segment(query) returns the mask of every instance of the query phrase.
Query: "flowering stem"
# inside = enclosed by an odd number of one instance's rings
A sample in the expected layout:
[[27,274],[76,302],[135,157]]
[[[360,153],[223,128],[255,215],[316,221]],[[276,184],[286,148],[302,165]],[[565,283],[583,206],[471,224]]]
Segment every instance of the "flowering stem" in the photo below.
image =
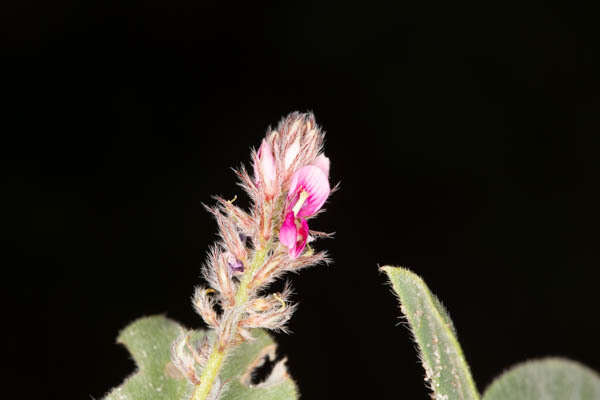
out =
[[201,383],[195,387],[192,398],[192,400],[205,400],[211,391],[215,378],[217,377],[223,362],[225,355],[225,350],[219,351],[217,343],[216,343],[204,369],[201,376]]
[[235,302],[236,306],[245,304],[248,299],[248,287],[250,283],[256,269],[263,264],[271,244],[269,241],[264,248],[258,250],[254,255],[251,263],[249,267],[243,275],[235,297]]
[[[220,348],[219,343],[219,338],[217,335],[212,347],[212,351],[202,372],[200,379],[200,384],[196,385],[191,400],[206,400],[212,389],[214,382],[220,371],[227,352],[228,348]],[[256,269],[263,264],[270,246],[270,241],[265,247],[256,251],[249,266],[242,276],[235,298],[235,306],[242,310],[249,297],[248,287],[251,280]],[[232,326],[231,337],[235,337],[237,329],[237,320],[230,325]],[[235,317],[239,320],[241,313]]]

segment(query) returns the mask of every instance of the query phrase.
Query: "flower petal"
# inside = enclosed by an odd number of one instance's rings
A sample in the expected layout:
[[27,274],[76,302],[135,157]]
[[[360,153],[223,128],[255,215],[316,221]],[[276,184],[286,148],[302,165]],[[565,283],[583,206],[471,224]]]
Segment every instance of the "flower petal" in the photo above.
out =
[[[297,258],[304,249],[306,245],[309,234],[309,228],[305,218],[301,218],[296,222],[298,227],[295,247],[294,250],[290,249],[290,256],[293,258]],[[298,222],[299,222],[299,226],[298,226]]]
[[329,175],[330,161],[328,157],[327,158],[324,154],[320,154],[311,164],[321,169],[327,178]]
[[295,217],[306,217],[314,214],[322,207],[330,193],[330,187],[327,177],[321,168],[313,165],[309,165],[299,169],[293,176],[290,184],[290,188],[288,194],[288,209],[292,209],[299,200],[302,191],[306,192],[308,196],[297,213]]
[[290,253],[296,248],[297,229],[294,216],[292,211],[288,212],[282,225],[280,229],[279,236],[279,240],[282,244],[290,249]]

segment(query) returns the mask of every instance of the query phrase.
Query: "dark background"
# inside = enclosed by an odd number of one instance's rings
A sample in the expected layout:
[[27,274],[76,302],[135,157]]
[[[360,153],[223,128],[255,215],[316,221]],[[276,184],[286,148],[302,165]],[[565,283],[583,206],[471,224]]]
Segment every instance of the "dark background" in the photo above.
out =
[[579,7],[561,8],[533,1],[519,6],[466,4],[278,3],[182,1],[66,2],[4,4],[1,19],[7,126],[3,141],[4,242],[9,244],[6,269],[18,274],[5,280],[5,313],[19,321],[16,329],[7,329],[5,371],[25,396],[39,389],[53,399],[98,399],[134,369],[126,350],[113,342],[120,329],[138,316],[164,313],[190,327],[202,326],[189,301],[209,244],[215,239],[216,226],[200,204],[211,202],[211,195],[242,196],[230,168],[248,162],[250,146],[258,146],[265,129],[293,110],[312,110],[327,133],[327,154],[332,160],[332,180],[342,185],[314,227],[336,233],[335,239],[319,242],[335,259],[333,266],[313,268],[291,278],[301,305],[290,325],[293,335],[275,335],[304,398],[427,399],[422,370],[397,305],[376,266],[388,264],[406,265],[422,276],[449,309],[478,387],[483,390],[500,371],[521,360],[548,355],[568,356],[600,370],[598,311],[598,145],[600,86],[596,12]]

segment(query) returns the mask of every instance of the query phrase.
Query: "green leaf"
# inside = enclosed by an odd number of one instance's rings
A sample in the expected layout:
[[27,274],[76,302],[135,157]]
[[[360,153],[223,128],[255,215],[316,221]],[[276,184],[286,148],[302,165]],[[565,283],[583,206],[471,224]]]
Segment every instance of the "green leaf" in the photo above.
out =
[[[189,400],[194,386],[185,379],[175,379],[164,373],[170,360],[170,345],[184,329],[177,323],[162,316],[153,316],[137,319],[120,333],[117,342],[123,344],[130,352],[138,367],[138,371],[124,381],[119,387],[115,388],[106,396],[104,400]],[[270,336],[262,330],[254,330],[252,333],[256,340],[239,345],[228,358],[220,375],[222,382],[228,382],[220,400],[258,399],[271,400],[292,400],[298,397],[296,385],[287,373],[284,359],[275,364],[271,373],[264,381],[252,386],[250,380],[253,369],[261,365],[265,358],[274,359],[276,345]],[[194,339],[199,339],[206,335],[206,331],[195,331],[192,335]]]
[[399,299],[402,311],[406,317],[415,340],[418,346],[422,363],[426,373],[426,380],[436,400],[475,400],[480,398],[455,334],[455,330],[450,318],[441,303],[430,291],[422,279],[407,269],[396,267],[386,266],[381,269],[387,273],[393,288]]
[[501,375],[490,385],[483,396],[483,400],[595,400],[600,399],[600,376],[594,371],[574,361],[558,358],[547,358],[540,360],[529,361],[517,365]]
[[154,400],[171,399],[185,399],[190,397],[191,387],[186,380],[176,380],[165,375],[165,368],[170,359],[170,346],[182,329],[177,323],[162,316],[153,316],[138,319],[125,328],[118,337],[117,342],[124,345],[131,354],[138,367],[138,371],[125,380],[123,384],[113,390],[106,396],[106,400],[133,400],[150,399]]
[[264,330],[253,330],[252,334],[256,340],[245,343],[234,350],[232,355],[226,362],[221,374],[221,379],[225,382],[229,381],[228,387],[221,400],[256,400],[260,399],[269,400],[279,400],[298,399],[298,394],[296,385],[287,372],[285,365],[286,358],[279,361],[274,365],[270,375],[262,382],[254,386],[250,385],[251,372],[267,358],[271,361],[275,361],[276,344]]

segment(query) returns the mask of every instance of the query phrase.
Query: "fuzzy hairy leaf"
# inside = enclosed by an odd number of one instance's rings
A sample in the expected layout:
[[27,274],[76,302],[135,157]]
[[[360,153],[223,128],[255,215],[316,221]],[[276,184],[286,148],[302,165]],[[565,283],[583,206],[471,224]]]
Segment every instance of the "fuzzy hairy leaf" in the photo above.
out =
[[600,399],[600,376],[594,371],[576,362],[570,360],[557,358],[546,358],[546,359],[530,361],[519,364],[504,373],[490,385],[483,396],[483,400],[595,400]]
[[426,378],[436,400],[474,400],[479,399],[479,395],[457,339],[455,335],[455,331],[450,318],[438,299],[431,293],[422,279],[410,271],[399,267],[386,266],[381,268],[388,276],[393,288],[399,299],[402,311],[405,315],[420,352],[420,357],[426,373]]
[[119,334],[117,342],[124,345],[129,351],[138,367],[137,371],[125,380],[123,384],[113,390],[106,396],[105,400],[124,400],[145,399],[160,400],[189,398],[191,389],[185,380],[176,380],[165,375],[165,368],[170,359],[170,348],[171,344],[181,331],[181,327],[176,323],[162,316],[153,316],[138,319],[129,325]]
[[[175,379],[164,373],[170,360],[170,350],[171,344],[181,332],[182,328],[179,324],[162,316],[151,316],[138,319],[125,328],[119,335],[117,342],[123,344],[130,352],[138,367],[137,371],[106,396],[104,400],[189,400],[194,386],[184,379]],[[258,399],[273,400],[292,400],[298,398],[296,385],[286,372],[284,359],[275,365],[269,377],[257,385],[251,385],[251,375],[254,368],[260,366],[265,357],[274,358],[276,344],[268,334],[261,330],[251,331],[256,340],[239,345],[227,359],[220,377],[227,384],[220,400]],[[192,336],[195,340],[207,335],[205,331],[195,331]]]

